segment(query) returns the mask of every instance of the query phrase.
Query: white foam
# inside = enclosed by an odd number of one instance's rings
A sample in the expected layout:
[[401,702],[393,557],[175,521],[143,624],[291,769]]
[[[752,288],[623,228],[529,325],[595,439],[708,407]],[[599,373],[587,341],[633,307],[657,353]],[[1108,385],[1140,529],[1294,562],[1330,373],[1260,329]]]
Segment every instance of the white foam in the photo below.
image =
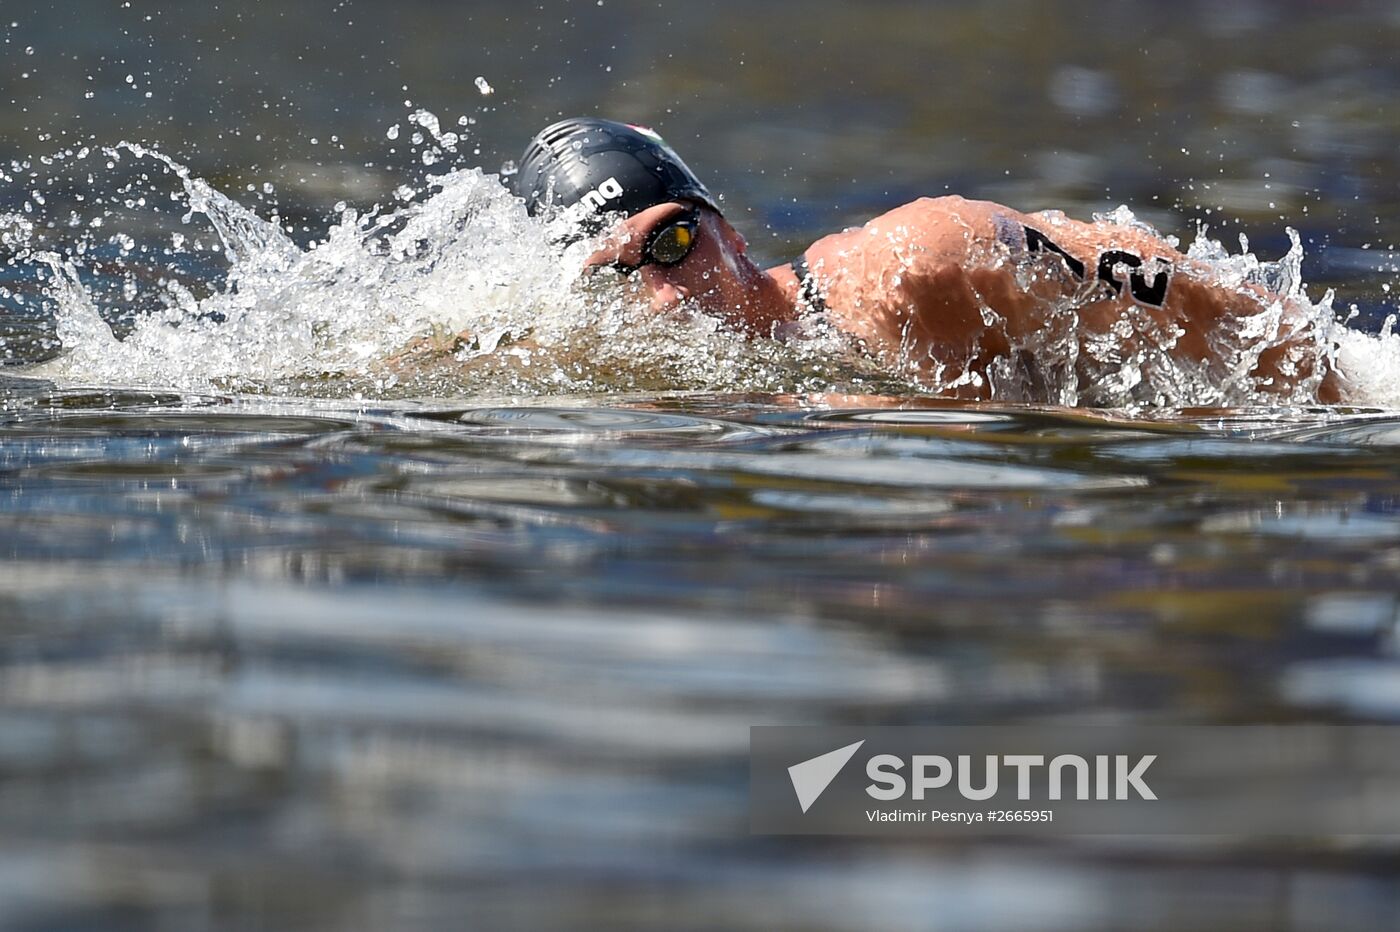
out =
[[177,291],[166,295],[167,312],[140,317],[132,333],[118,343],[100,321],[93,301],[78,280],[74,260],[48,254],[38,258],[56,272],[52,290],[65,353],[47,368],[51,373],[90,380],[192,386],[220,380],[269,381],[308,374],[364,371],[367,365],[434,327],[455,330],[497,322],[518,322],[538,300],[564,293],[578,269],[542,258],[550,254],[543,226],[527,222],[522,207],[495,180],[476,171],[460,171],[436,180],[432,196],[382,216],[345,209],[324,240],[303,251],[275,224],[261,218],[160,153],[125,144],[120,149],[167,165],[183,185],[190,223],[198,214],[214,229],[229,265],[227,285],[221,292],[198,302]]
[[[345,207],[324,238],[303,250],[274,222],[261,218],[160,152],[125,142],[104,152],[111,160],[133,157],[152,161],[180,183],[187,224],[212,228],[228,266],[226,286],[202,301],[167,280],[159,297],[163,310],[138,317],[131,333],[119,342],[100,317],[96,299],[79,278],[86,242],[62,255],[48,250],[32,257],[52,272],[47,294],[54,303],[64,352],[35,373],[72,380],[197,388],[218,384],[244,388],[286,386],[316,392],[318,377],[361,378],[356,389],[402,385],[402,371],[386,377],[390,358],[426,334],[472,333],[477,339],[451,359],[437,359],[442,391],[475,390],[502,393],[551,393],[633,388],[725,388],[779,391],[827,388],[836,382],[822,370],[843,365],[841,343],[820,332],[790,346],[728,334],[705,317],[655,319],[623,289],[607,283],[582,284],[579,275],[590,244],[577,242],[560,253],[554,230],[526,215],[523,205],[492,176],[472,168],[436,177],[424,193],[405,186],[401,207],[364,213]],[[173,266],[193,247],[178,234],[165,252]],[[437,135],[437,119],[420,110],[409,119]],[[472,372],[460,365],[476,357],[492,357]]]
[[[361,213],[344,205],[324,238],[303,249],[273,220],[262,218],[162,153],[127,143],[90,153],[110,166],[132,158],[159,170],[144,190],[118,189],[127,207],[176,201],[185,209],[183,231],[162,236],[171,271],[196,253],[206,261],[214,238],[227,266],[227,281],[214,293],[198,299],[171,275],[127,275],[123,286],[161,309],[138,317],[131,334],[118,341],[100,317],[98,294],[86,288],[80,269],[98,243],[118,244],[124,261],[136,246],[107,213],[76,225],[82,239],[67,248],[36,249],[27,259],[49,269],[47,296],[54,304],[64,352],[36,372],[66,380],[197,389],[213,386],[317,392],[341,390],[450,393],[545,394],[639,390],[914,392],[947,388],[925,373],[922,382],[883,370],[817,321],[788,335],[785,342],[739,337],[702,315],[656,317],[608,275],[580,280],[589,243],[576,243],[561,253],[546,224],[531,217],[494,175],[466,168],[437,177],[425,191],[402,185],[396,205]],[[1302,247],[1291,229],[1292,249],[1277,262],[1261,261],[1246,248],[1233,255],[1200,232],[1188,253],[1228,288],[1274,290],[1280,298],[1254,315],[1226,322],[1210,335],[1218,358],[1209,364],[1185,365],[1169,352],[1180,333],[1142,318],[1121,320],[1112,333],[1085,337],[1073,300],[1048,308],[1047,326],[986,374],[995,396],[1005,400],[1124,406],[1294,404],[1314,402],[1318,377],[1301,378],[1291,393],[1265,392],[1246,376],[1260,353],[1303,316],[1308,339],[1299,347],[1300,362],[1333,358],[1350,380],[1348,402],[1400,406],[1400,339],[1354,334],[1335,322],[1330,293],[1313,303],[1302,290]],[[419,337],[474,334],[455,348],[395,359]],[[438,143],[451,142],[433,114],[419,109],[408,118]],[[33,233],[31,220],[2,217],[7,244]],[[1040,361],[1034,379],[1016,365],[1016,354]],[[969,378],[962,366],[948,365],[949,384]],[[1126,207],[1110,219],[1141,226]],[[179,190],[160,193],[156,182],[172,179]]]
[[1391,314],[1381,334],[1374,335],[1348,330],[1340,331],[1336,365],[1347,381],[1347,400],[1353,403],[1389,408],[1400,408],[1400,338],[1391,332],[1396,318]]

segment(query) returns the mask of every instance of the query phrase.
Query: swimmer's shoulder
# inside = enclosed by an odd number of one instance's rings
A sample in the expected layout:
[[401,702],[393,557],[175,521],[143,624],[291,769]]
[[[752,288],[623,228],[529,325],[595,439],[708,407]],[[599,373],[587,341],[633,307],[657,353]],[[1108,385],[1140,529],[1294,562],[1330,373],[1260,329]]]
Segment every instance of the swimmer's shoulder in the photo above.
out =
[[995,202],[971,199],[956,195],[918,198],[878,215],[859,227],[853,227],[825,238],[819,252],[859,250],[865,252],[883,247],[901,250],[915,244],[938,255],[958,253],[975,243],[1001,238],[1001,229],[1019,222],[1024,215]]
[[1019,216],[1018,212],[995,202],[965,198],[959,195],[942,195],[921,197],[893,209],[874,219],[872,223],[916,224],[926,226],[939,226],[949,223],[978,227],[993,224],[997,217],[1005,215]]
[[802,256],[811,267],[831,275],[853,264],[867,268],[880,267],[897,259],[909,270],[936,269],[962,261],[976,245],[1004,238],[1004,229],[1021,229],[1017,224],[1024,215],[995,202],[970,199],[955,194],[918,198],[885,212],[864,223],[824,237],[811,245]]

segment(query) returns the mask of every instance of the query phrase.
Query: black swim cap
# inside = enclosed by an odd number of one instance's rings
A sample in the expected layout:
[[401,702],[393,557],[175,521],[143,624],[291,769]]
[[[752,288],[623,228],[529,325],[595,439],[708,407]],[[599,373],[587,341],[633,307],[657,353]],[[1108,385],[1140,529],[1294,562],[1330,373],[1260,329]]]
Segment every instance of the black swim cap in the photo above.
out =
[[580,202],[589,203],[594,214],[620,211],[629,216],[661,203],[683,199],[698,202],[719,211],[718,203],[695,175],[656,133],[647,128],[596,118],[574,118],[558,122],[541,131],[527,146],[512,182],[512,191],[525,200],[529,214],[536,215],[543,207],[568,208]]

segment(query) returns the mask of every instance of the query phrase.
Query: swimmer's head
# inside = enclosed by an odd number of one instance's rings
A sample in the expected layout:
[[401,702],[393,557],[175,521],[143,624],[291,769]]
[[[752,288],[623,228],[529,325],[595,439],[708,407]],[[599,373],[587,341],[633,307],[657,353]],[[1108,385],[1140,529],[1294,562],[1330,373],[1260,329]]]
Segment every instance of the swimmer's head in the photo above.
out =
[[610,220],[616,220],[585,262],[585,270],[611,268],[625,274],[637,273],[655,311],[665,312],[687,304],[703,312],[724,317],[741,316],[769,279],[746,257],[746,240],[725,220],[714,197],[687,166],[652,130],[597,118],[575,118],[554,124],[539,133],[528,145],[512,183],[513,192],[524,199],[530,214],[574,208],[580,233],[589,236],[601,233]]
[[657,205],[670,202],[694,202],[721,212],[713,196],[679,157],[657,134],[647,128],[596,118],[572,118],[555,123],[541,131],[526,148],[512,182],[512,191],[524,199],[531,216],[547,209],[566,209],[580,203],[586,204],[584,225],[589,233],[597,233],[602,224],[588,219],[618,212],[630,217]]

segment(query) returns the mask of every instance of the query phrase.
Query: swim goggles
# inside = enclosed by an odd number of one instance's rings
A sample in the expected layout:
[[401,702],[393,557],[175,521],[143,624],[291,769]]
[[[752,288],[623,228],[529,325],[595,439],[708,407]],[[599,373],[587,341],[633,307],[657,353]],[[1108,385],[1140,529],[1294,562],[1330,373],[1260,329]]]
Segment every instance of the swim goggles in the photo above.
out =
[[647,265],[673,266],[683,261],[693,249],[697,238],[700,218],[698,210],[693,208],[685,213],[653,229],[649,234],[642,250],[642,261],[634,265],[618,263],[613,267],[622,275],[628,275]]

